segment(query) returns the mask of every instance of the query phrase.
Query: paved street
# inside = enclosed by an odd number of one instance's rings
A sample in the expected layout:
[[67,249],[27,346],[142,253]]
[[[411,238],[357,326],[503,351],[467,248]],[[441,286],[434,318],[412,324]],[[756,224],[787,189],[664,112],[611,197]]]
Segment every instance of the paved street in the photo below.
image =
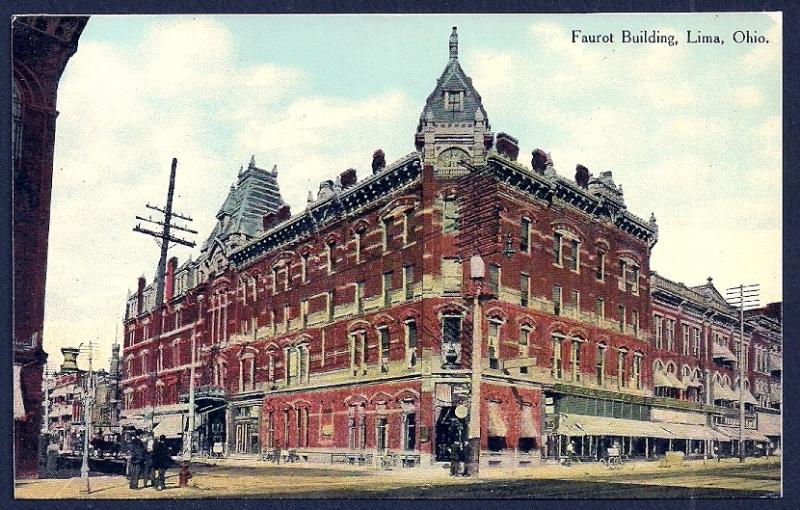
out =
[[750,497],[772,497],[780,495],[780,464],[776,458],[768,459],[750,459],[742,466],[735,458],[719,462],[688,461],[684,467],[660,468],[656,462],[627,464],[623,468],[612,470],[595,464],[566,467],[549,465],[534,469],[514,471],[486,470],[479,480],[467,478],[449,478],[445,469],[422,469],[402,471],[402,477],[395,471],[380,472],[358,469],[305,466],[274,466],[247,460],[226,460],[211,464],[195,465],[189,488],[177,488],[177,470],[170,470],[166,490],[159,492],[149,488],[136,491],[127,489],[127,480],[120,476],[92,476],[92,493],[88,496],[79,494],[80,480],[37,480],[17,482],[14,496],[25,499],[69,498],[86,497],[101,499],[114,498],[206,498],[210,497],[353,498],[668,498],[685,497],[709,498]]

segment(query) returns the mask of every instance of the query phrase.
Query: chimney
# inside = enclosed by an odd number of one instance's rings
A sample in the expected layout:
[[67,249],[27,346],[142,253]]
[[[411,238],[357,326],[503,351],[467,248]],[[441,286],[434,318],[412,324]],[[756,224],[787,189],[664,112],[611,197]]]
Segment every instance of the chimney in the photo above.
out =
[[289,204],[284,204],[277,210],[276,214],[277,218],[276,217],[276,222],[280,222],[288,220],[291,216],[291,212]]
[[382,149],[378,149],[373,152],[372,169],[374,175],[380,172],[386,167],[385,154]]
[[510,135],[502,132],[496,135],[495,146],[498,153],[512,161],[516,161],[519,153],[518,140]]
[[589,170],[584,166],[580,164],[576,165],[575,181],[580,187],[584,188],[588,188],[588,184],[591,177]]
[[78,348],[65,347],[61,349],[64,360],[60,370],[63,373],[74,373],[78,371],[77,361],[77,357],[79,352]]
[[146,283],[144,276],[140,276],[138,280],[137,301],[137,315],[141,315],[144,306],[143,293]]
[[177,257],[171,257],[168,262],[167,267],[165,278],[165,297],[166,301],[170,301],[174,296],[174,291],[175,273],[177,268],[178,262]]
[[544,174],[548,166],[552,164],[548,155],[544,150],[538,148],[532,152],[531,166],[534,171],[539,174]]
[[356,169],[350,168],[340,174],[340,181],[342,190],[346,189],[353,186],[357,183],[357,174]]
[[268,212],[262,216],[262,226],[264,231],[268,231],[276,222],[276,212]]

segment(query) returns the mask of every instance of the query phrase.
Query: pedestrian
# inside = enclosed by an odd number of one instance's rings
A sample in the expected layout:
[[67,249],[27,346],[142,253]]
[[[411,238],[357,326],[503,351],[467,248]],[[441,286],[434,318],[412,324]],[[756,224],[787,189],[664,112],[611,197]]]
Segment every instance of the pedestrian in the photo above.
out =
[[143,468],[145,457],[145,446],[139,437],[140,431],[137,430],[133,432],[133,436],[130,442],[130,460],[129,489],[139,489],[138,482]]
[[46,457],[46,472],[48,477],[55,477],[57,473],[59,455],[60,451],[58,440],[54,437],[53,439],[47,448]]
[[467,441],[463,441],[461,444],[461,452],[459,460],[459,474],[464,477],[469,476],[467,464],[467,459],[470,453],[469,446]]
[[153,435],[149,431],[144,442],[145,450],[143,470],[141,478],[143,479],[143,486],[146,487],[153,484],[154,478],[154,472],[152,460],[152,454],[154,443]]
[[152,466],[154,471],[153,478],[153,485],[156,490],[160,491],[165,488],[165,478],[166,470],[172,465],[172,458],[167,444],[165,435],[161,435],[153,445],[152,458]]
[[459,467],[460,460],[462,456],[462,449],[460,441],[453,441],[449,448],[450,470],[450,476],[454,477],[459,475]]

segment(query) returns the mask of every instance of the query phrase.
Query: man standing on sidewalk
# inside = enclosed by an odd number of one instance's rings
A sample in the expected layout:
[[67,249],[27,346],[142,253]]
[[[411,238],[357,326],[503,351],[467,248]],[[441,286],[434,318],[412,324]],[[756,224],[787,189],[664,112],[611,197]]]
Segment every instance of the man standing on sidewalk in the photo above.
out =
[[142,470],[145,458],[145,447],[139,437],[139,432],[137,429],[133,434],[130,445],[130,464],[131,464],[129,489],[139,489],[138,483]]
[[166,443],[166,437],[162,434],[154,444],[152,453],[153,481],[154,488],[159,491],[163,490],[165,486],[165,472],[170,467],[172,460],[169,449]]

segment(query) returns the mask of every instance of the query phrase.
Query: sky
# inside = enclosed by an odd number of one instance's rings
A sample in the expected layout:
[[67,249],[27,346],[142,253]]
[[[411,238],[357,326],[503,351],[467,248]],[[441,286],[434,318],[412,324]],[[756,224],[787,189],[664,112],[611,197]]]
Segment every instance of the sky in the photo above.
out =
[[[608,169],[623,187],[628,210],[644,219],[655,212],[660,230],[650,267],[665,277],[691,285],[703,284],[710,275],[720,290],[742,283],[760,283],[763,303],[782,300],[782,205],[781,18],[779,13],[645,15],[398,15],[92,16],[59,86],[45,315],[44,342],[51,369],[61,364],[60,347],[95,341],[101,367],[107,365],[114,339],[120,337],[126,297],[141,274],[152,282],[160,250],[152,238],[132,232],[136,215],[148,215],[144,204],[164,204],[171,158],[178,158],[175,210],[193,216],[198,248],[214,226],[215,216],[240,168],[254,156],[259,167],[277,167],[281,193],[295,212],[304,209],[307,192],[351,166],[368,176],[373,150],[383,148],[390,163],[414,150],[413,136],[425,101],[446,64],[451,26],[459,26],[459,60],[483,99],[493,131],[506,132],[520,140],[520,162],[529,165],[531,151],[540,147],[551,153],[557,172],[572,179],[578,162],[596,175]],[[677,45],[621,43],[622,30],[677,36]],[[613,34],[613,43],[573,43],[574,29],[584,35]],[[718,35],[724,44],[687,44],[687,30],[696,35]],[[735,43],[734,34],[737,30],[764,37],[768,43]],[[200,251],[176,246],[170,252],[182,261]]]

